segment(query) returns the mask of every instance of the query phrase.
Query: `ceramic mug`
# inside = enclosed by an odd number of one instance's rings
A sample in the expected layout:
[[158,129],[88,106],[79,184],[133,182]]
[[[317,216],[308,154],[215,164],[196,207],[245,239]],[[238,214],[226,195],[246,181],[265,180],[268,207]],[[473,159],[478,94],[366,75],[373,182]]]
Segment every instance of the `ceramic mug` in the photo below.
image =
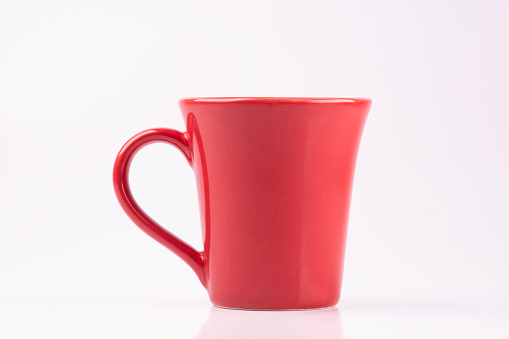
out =
[[[241,309],[307,309],[331,307],[338,303],[341,288],[348,219],[355,165],[363,128],[371,103],[371,99],[357,98],[187,98],[179,101],[180,109],[187,126],[186,133],[166,128],[154,128],[137,134],[122,147],[115,161],[113,177],[115,193],[123,209],[137,226],[186,262],[194,271],[209,294],[211,302],[216,306]],[[129,185],[129,167],[137,151],[152,142],[166,142],[179,149],[195,172],[202,226],[203,251],[198,251],[161,226],[143,211],[133,198]]]

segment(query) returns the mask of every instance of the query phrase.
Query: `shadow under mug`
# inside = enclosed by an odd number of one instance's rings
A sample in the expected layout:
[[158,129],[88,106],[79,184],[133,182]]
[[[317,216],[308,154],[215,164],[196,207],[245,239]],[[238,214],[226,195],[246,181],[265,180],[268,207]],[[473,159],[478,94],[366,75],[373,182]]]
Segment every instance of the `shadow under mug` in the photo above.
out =
[[[371,99],[357,98],[189,98],[178,101],[187,127],[186,133],[166,128],[156,128],[144,131],[131,138],[121,149],[115,161],[113,177],[115,193],[123,209],[136,225],[157,241],[175,253],[192,268],[209,294],[211,302],[216,306],[243,309],[307,309],[331,307],[338,303],[341,288],[348,219],[356,159],[363,129],[371,103]],[[195,172],[202,226],[204,251],[196,250],[160,225],[144,212],[136,202],[129,187],[129,168],[135,154],[143,147],[154,142],[169,143],[181,151]]]
[[210,311],[207,319],[202,326],[197,339],[229,339],[290,338],[307,338],[330,339],[339,339],[343,338],[340,312],[337,307],[321,310],[313,310],[305,312],[284,311],[280,312],[240,312],[214,307],[212,307]]

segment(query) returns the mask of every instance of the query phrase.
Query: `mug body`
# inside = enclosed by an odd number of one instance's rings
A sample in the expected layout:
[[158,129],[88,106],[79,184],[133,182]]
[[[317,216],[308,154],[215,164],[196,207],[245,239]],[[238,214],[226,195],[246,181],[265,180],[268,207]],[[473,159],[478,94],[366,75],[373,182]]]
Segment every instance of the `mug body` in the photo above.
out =
[[370,99],[293,98],[191,98],[180,100],[179,104],[186,123],[191,152],[191,162],[196,175],[204,245],[204,257],[207,280],[206,287],[213,304],[221,307],[245,309],[305,309],[331,307],[338,303],[340,295],[349,211],[356,158],[364,124],[371,104]]

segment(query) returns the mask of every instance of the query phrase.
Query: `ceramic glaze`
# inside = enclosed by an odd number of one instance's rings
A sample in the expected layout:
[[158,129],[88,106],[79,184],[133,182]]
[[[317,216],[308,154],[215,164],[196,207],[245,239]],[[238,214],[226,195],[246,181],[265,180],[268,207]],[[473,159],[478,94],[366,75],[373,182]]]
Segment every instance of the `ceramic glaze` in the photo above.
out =
[[[370,99],[326,98],[189,98],[178,101],[188,131],[181,132],[166,128],[155,128],[137,134],[124,145],[116,159],[113,178],[116,195],[125,212],[143,231],[176,254],[192,268],[208,292],[212,304],[222,307],[245,309],[306,309],[330,307],[339,303],[350,202],[355,165],[363,128],[371,103]],[[128,171],[135,152],[152,142],[170,143],[181,151],[195,172],[203,234],[203,251],[196,250],[154,221],[137,204],[129,188]]]

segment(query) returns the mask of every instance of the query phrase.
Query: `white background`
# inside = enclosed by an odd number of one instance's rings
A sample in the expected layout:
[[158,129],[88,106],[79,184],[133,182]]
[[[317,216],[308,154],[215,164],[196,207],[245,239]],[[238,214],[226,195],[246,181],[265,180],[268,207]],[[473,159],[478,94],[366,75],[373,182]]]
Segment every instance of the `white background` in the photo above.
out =
[[[31,337],[66,338],[138,338],[331,337],[436,338],[506,338],[509,334],[509,248],[509,103],[508,1],[152,1],[4,1],[0,1],[0,337],[5,338]],[[113,161],[122,144],[135,133],[151,127],[185,128],[176,104],[180,96],[362,96],[374,99],[359,152],[352,204],[343,291],[339,308],[327,311],[279,313],[229,311],[212,308],[206,293],[189,267],[136,228],[122,211],[114,196],[111,180]],[[165,145],[154,145],[140,152],[132,166],[131,181],[136,198],[149,214],[197,248],[202,249],[194,175],[179,152]]]

